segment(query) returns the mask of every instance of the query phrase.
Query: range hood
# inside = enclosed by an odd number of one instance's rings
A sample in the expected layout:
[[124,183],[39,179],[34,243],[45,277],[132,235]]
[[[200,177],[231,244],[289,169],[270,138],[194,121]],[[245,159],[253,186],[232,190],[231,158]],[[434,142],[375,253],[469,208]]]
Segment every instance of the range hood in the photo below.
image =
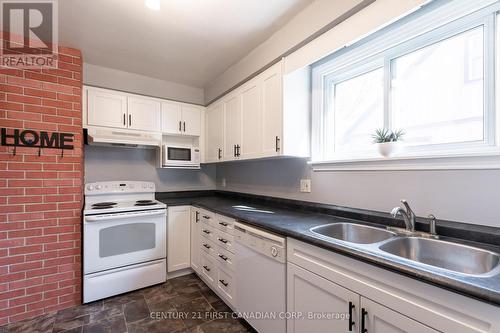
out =
[[141,132],[138,131],[106,128],[98,127],[100,128],[91,127],[87,127],[87,140],[89,145],[109,146],[131,148],[157,148],[161,147],[162,136],[161,133]]

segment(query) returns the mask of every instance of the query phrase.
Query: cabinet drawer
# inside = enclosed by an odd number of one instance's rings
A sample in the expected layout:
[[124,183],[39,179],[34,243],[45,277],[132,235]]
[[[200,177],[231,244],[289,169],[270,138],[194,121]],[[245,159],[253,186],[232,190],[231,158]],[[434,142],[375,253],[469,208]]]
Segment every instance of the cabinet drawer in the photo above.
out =
[[214,252],[215,259],[217,260],[218,266],[224,269],[224,270],[228,270],[231,272],[235,271],[234,270],[234,265],[235,263],[234,258],[234,254],[218,246],[216,246]]
[[234,253],[234,236],[228,233],[224,232],[220,230],[215,230],[215,236],[214,240],[213,240],[216,245],[221,247],[226,250],[231,252]]
[[234,293],[236,289],[234,285],[234,281],[232,275],[227,273],[222,269],[219,268],[217,271],[217,289],[226,299],[229,303],[234,304]]
[[216,285],[217,285],[215,282],[217,275],[215,262],[210,258],[208,254],[202,253],[201,258],[201,264],[202,274],[205,279],[211,284],[215,286]]
[[206,254],[207,254],[212,257],[217,258],[217,255],[218,251],[213,243],[206,238],[202,238],[201,241],[201,250]]
[[207,224],[202,224],[200,228],[200,235],[202,236],[201,241],[202,242],[206,239],[209,241],[214,243],[217,244],[216,242],[218,237],[216,234],[215,230],[211,227],[206,225]]
[[230,235],[234,235],[234,224],[235,220],[231,218],[217,214],[216,220],[215,223],[216,223],[215,227],[220,230],[230,234]]
[[205,210],[200,210],[200,220],[202,223],[202,225],[206,225],[214,227],[217,225],[216,220],[216,214],[210,212]]

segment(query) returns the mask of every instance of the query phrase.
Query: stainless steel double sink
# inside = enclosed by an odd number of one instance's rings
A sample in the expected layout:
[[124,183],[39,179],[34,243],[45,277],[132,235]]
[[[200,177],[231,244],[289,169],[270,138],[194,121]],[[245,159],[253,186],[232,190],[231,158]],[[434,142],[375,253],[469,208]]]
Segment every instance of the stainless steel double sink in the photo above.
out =
[[333,223],[310,228],[311,232],[323,238],[337,240],[363,247],[379,252],[414,262],[431,266],[461,274],[477,276],[487,274],[499,267],[500,261],[500,254],[470,246],[455,243],[441,240],[409,236],[401,236],[391,231],[379,228],[353,223]]

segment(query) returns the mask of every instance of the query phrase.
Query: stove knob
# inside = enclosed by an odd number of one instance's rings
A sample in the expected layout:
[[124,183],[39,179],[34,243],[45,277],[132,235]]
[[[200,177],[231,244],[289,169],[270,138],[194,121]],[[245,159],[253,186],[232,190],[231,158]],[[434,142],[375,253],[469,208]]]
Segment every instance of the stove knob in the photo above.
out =
[[271,249],[271,254],[273,257],[277,257],[277,256],[279,252],[279,250],[274,246],[272,246]]
[[88,191],[90,191],[94,190],[94,186],[92,185],[88,185],[87,188]]
[[96,190],[99,190],[103,187],[101,185],[97,185],[96,188]]

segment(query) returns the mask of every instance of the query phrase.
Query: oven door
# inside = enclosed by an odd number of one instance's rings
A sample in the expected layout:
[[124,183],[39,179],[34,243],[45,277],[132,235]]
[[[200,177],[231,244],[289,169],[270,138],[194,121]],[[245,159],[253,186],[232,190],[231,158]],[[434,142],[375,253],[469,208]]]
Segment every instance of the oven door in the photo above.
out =
[[166,210],[157,210],[155,211],[136,212],[132,215],[116,214],[89,216],[84,217],[84,242],[83,247],[84,275],[105,270],[158,259],[166,258]]

